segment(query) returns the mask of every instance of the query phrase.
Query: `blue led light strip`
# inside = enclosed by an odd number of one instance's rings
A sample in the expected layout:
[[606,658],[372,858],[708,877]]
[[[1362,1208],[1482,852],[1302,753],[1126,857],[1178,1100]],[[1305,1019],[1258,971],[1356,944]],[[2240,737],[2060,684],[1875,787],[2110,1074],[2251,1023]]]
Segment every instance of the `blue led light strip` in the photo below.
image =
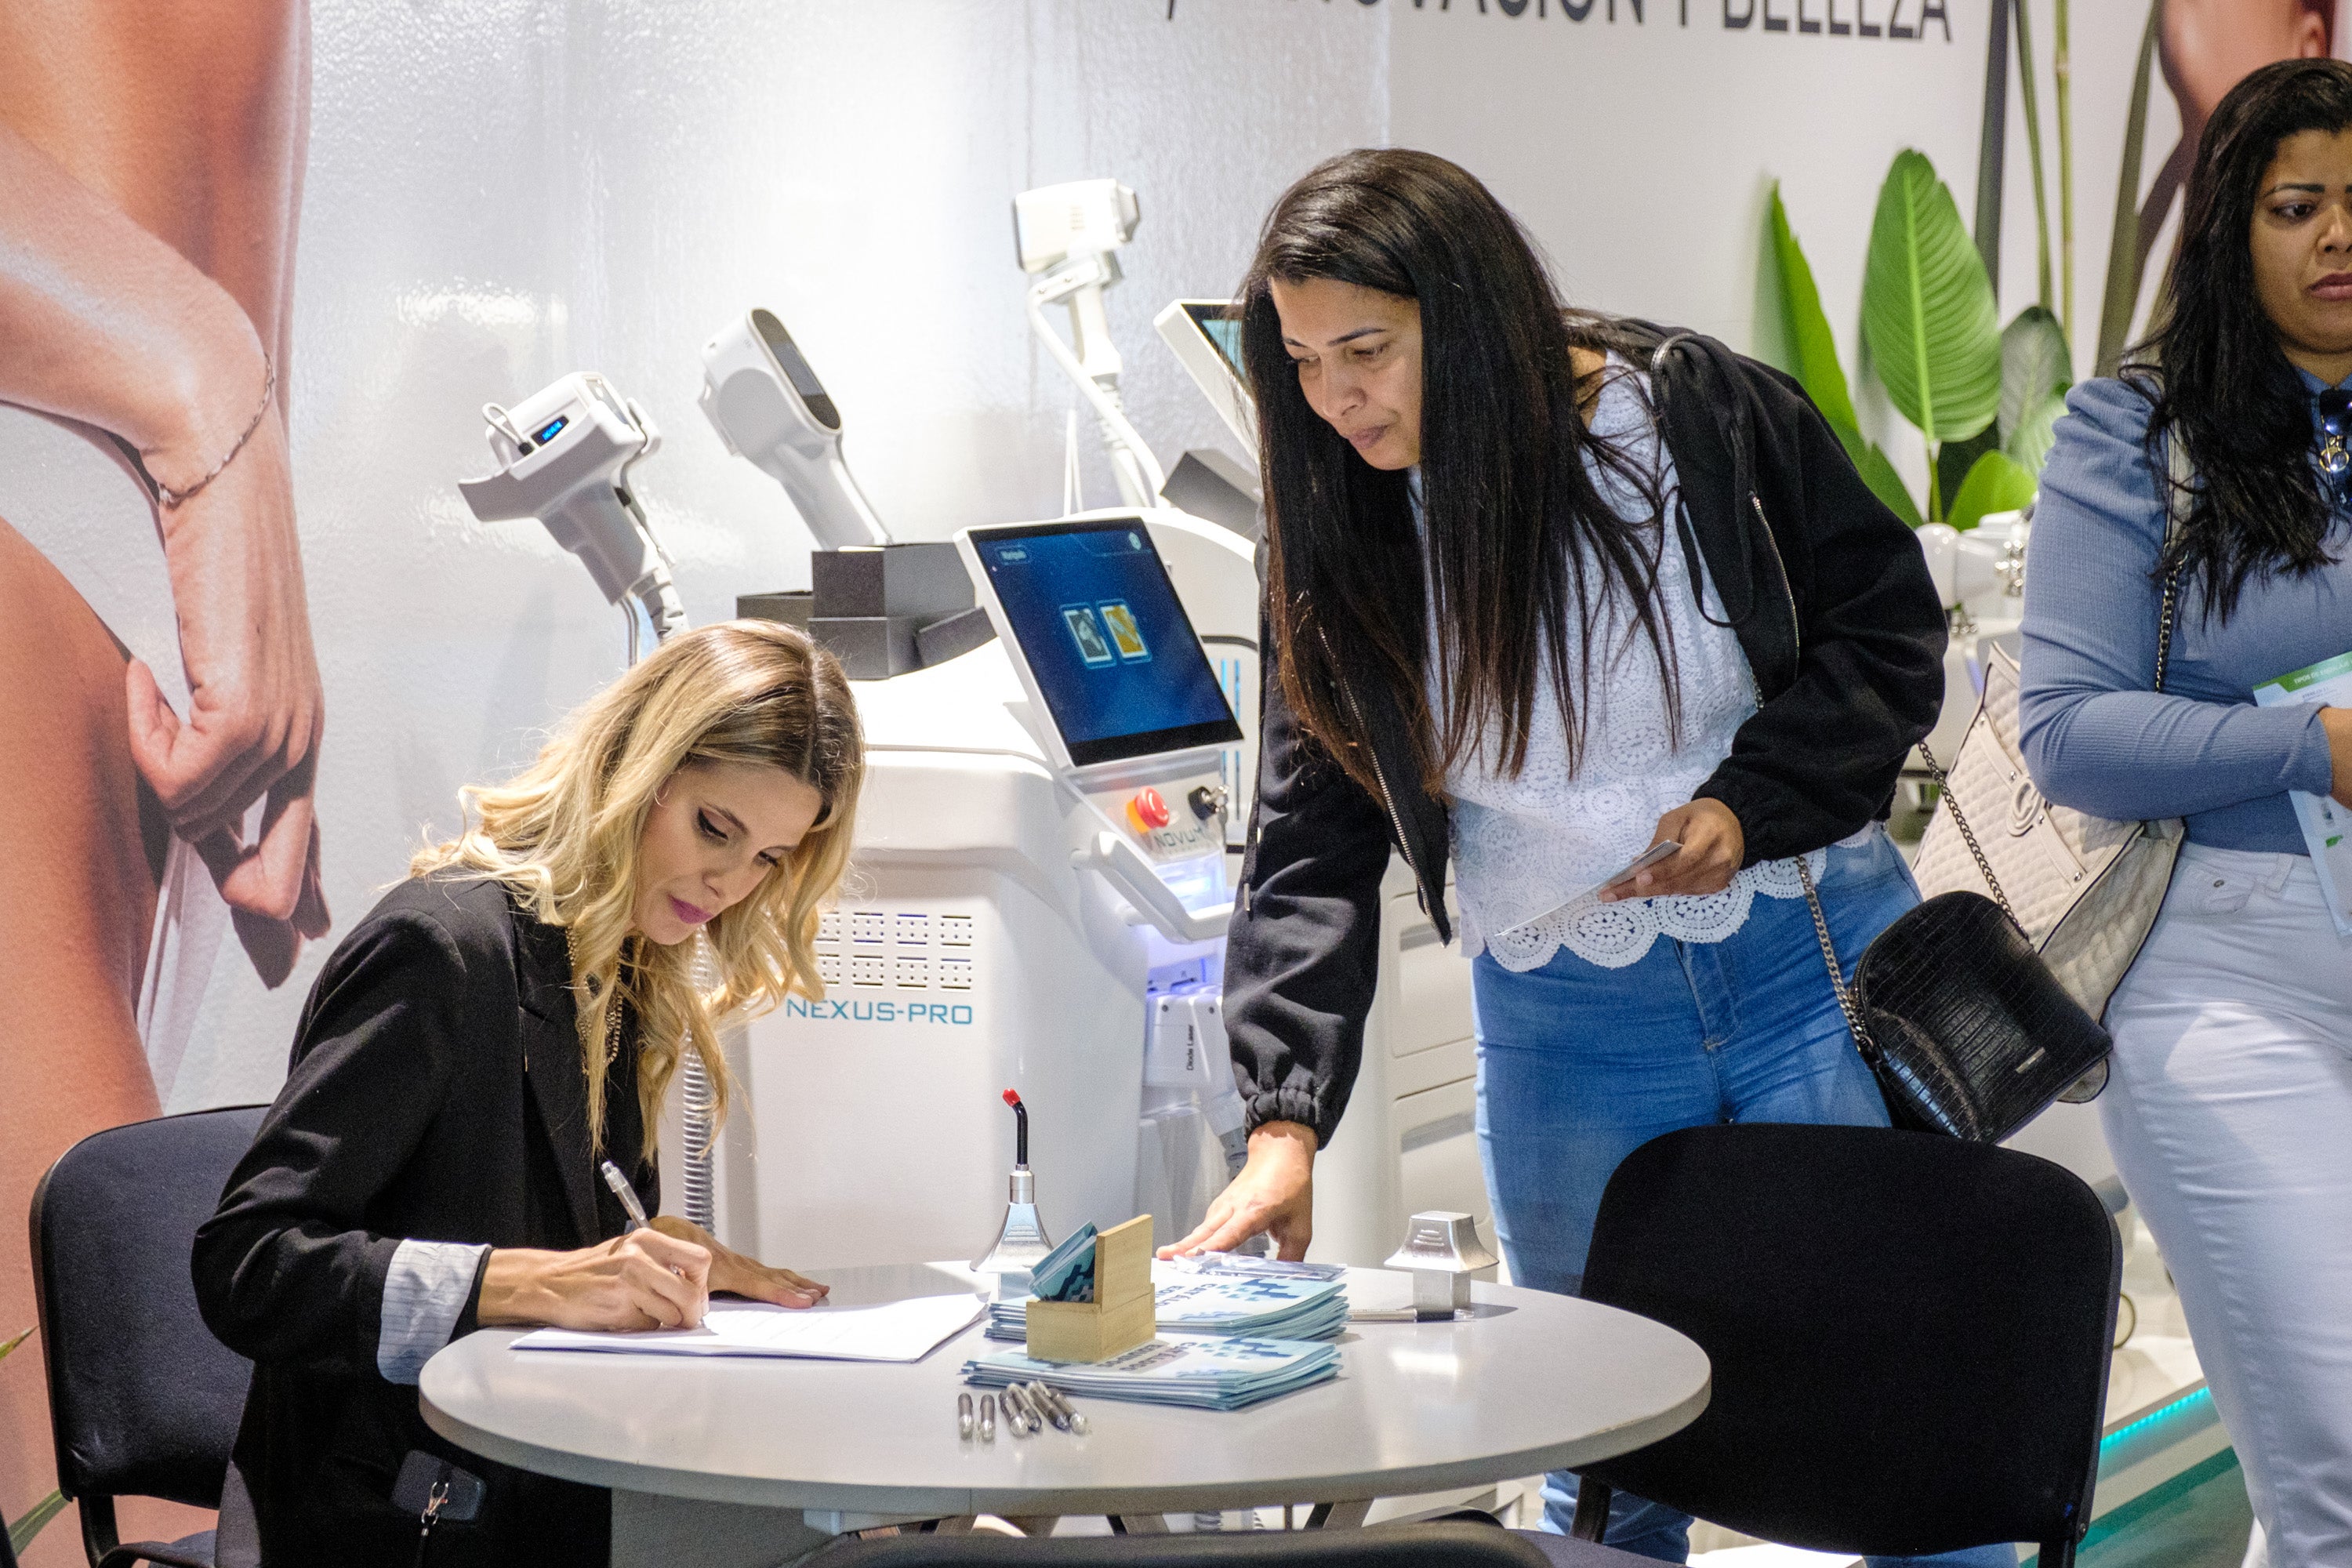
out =
[[2210,1388],[2201,1385],[2183,1396],[2159,1407],[2102,1437],[2100,1446],[2103,1450],[2147,1426],[2170,1416],[2200,1401],[2210,1403],[2211,1395]]

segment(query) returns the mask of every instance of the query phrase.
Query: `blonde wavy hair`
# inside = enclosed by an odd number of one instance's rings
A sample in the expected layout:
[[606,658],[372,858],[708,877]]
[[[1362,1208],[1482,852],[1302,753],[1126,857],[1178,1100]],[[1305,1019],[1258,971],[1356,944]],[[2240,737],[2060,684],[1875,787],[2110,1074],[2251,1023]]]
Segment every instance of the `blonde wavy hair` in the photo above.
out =
[[[702,1060],[721,1118],[733,1087],[716,1037],[719,1019],[770,1010],[793,992],[814,999],[824,994],[812,949],[820,912],[846,873],[865,760],[862,730],[841,665],[803,632],[777,623],[735,620],[677,635],[574,712],[530,767],[504,785],[468,785],[458,793],[468,824],[457,837],[423,849],[411,860],[411,876],[465,871],[503,883],[541,921],[567,929],[593,1144],[602,1149],[606,1100],[605,1002],[618,990],[640,1020],[637,1095],[650,1150],[665,1090],[689,1049]],[[740,902],[716,915],[698,939],[665,948],[631,933],[641,833],[657,795],[680,769],[718,762],[776,765],[819,793],[824,808],[803,841]],[[697,949],[709,952],[716,975],[698,976]]]

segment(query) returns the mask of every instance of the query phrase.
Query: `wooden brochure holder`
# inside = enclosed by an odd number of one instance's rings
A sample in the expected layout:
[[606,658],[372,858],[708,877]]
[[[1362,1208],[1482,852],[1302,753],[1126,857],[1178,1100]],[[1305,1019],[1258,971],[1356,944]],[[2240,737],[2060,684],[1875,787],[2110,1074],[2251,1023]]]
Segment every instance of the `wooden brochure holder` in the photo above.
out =
[[1095,1301],[1066,1302],[1030,1300],[1025,1306],[1026,1353],[1035,1360],[1066,1363],[1098,1363],[1150,1342],[1156,1337],[1156,1299],[1151,1276],[1151,1216],[1144,1215],[1100,1234],[1095,1240]]

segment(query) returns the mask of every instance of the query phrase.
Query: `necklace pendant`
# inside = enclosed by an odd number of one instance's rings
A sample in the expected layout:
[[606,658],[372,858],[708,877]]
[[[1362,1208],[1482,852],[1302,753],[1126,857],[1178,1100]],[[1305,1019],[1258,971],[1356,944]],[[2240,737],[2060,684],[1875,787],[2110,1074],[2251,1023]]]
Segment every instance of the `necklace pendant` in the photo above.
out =
[[2318,462],[2322,471],[2331,479],[2342,479],[2347,471],[2352,471],[2352,452],[2347,452],[2344,437],[2331,434],[2319,454]]

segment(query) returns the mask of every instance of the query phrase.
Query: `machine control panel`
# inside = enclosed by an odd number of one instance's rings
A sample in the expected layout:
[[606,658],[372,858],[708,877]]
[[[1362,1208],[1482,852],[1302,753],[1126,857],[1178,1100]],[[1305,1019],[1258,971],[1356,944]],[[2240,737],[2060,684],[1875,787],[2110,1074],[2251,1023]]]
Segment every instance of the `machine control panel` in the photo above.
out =
[[1175,941],[1202,941],[1223,932],[1234,900],[1226,868],[1225,751],[1243,732],[1141,516],[1112,515],[963,531],[956,542],[1027,698],[1032,728],[1063,779],[1090,808],[1073,862],[1101,872],[1141,916]]

